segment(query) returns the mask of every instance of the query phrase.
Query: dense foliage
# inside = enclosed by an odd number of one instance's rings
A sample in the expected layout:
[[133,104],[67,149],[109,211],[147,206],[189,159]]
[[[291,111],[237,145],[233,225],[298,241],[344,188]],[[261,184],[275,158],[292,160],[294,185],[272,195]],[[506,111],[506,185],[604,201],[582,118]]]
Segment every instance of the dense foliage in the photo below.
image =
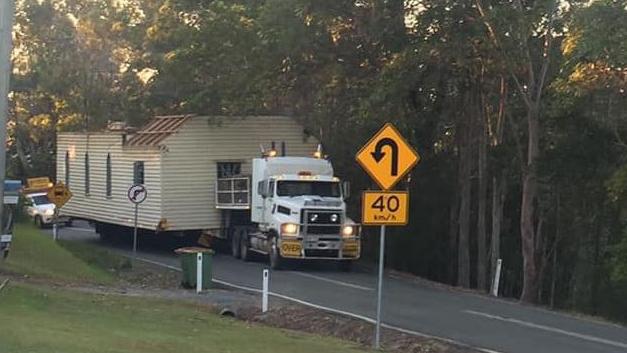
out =
[[[388,266],[440,281],[487,291],[497,258],[504,259],[503,294],[524,300],[627,320],[627,25],[626,0],[600,0],[591,2],[544,0],[352,0],[143,0],[19,0],[18,5],[11,118],[11,171],[19,177],[52,173],[55,132],[63,130],[99,130],[109,120],[124,120],[137,125],[153,114],[188,113],[229,115],[248,114],[285,114],[295,116],[323,142],[340,175],[352,181],[356,190],[375,187],[352,159],[361,144],[386,121],[392,121],[421,153],[424,161],[400,187],[411,191],[411,225],[390,231]],[[366,257],[376,254],[376,232],[366,231]],[[350,200],[354,215],[358,213],[359,199]]]

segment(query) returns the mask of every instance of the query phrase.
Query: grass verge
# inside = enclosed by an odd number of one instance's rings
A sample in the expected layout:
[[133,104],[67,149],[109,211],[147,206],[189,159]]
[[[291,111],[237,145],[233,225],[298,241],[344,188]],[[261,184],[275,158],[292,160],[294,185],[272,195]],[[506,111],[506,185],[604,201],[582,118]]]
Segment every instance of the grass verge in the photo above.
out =
[[[11,252],[7,260],[2,264],[0,268],[16,274],[66,281],[79,282],[88,282],[102,284],[111,284],[116,279],[107,266],[100,266],[104,264],[110,264],[118,260],[112,260],[110,256],[94,253],[93,248],[80,249],[66,243],[58,243],[43,234],[40,230],[29,224],[16,224],[14,231],[14,238],[11,247]],[[85,258],[89,261],[84,261],[80,257]],[[73,252],[81,255],[76,256]]]
[[189,352],[286,353],[290,352],[315,353],[324,352],[345,353],[361,351],[357,346],[334,339],[302,334],[263,327],[223,318],[211,313],[206,307],[169,301],[108,295],[88,294],[56,289],[46,289],[23,284],[7,286],[0,295],[0,311],[2,315],[0,322],[0,353],[10,352],[49,353],[57,352],[70,353],[142,353]]

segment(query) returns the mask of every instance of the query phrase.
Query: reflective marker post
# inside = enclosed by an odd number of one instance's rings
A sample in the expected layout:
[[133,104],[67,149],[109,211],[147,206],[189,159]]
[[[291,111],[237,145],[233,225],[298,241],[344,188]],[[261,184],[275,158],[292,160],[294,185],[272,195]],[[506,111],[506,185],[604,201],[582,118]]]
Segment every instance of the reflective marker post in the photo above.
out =
[[498,259],[495,272],[495,276],[493,282],[492,295],[496,297],[498,297],[501,273],[502,263],[502,259]]
[[197,293],[201,293],[203,284],[203,275],[202,277],[203,271],[202,267],[203,261],[203,253],[198,251],[197,256],[196,277],[196,291]]
[[376,350],[380,348],[380,339],[381,319],[381,315],[382,295],[384,262],[385,242],[385,232],[386,226],[382,224],[380,232],[380,243],[379,264],[378,281],[377,304],[376,326],[375,339],[374,345]]
[[269,281],[269,272],[266,268],[263,271],[263,278],[262,289],[263,287],[262,294],[262,312],[264,313],[268,311],[268,301]]

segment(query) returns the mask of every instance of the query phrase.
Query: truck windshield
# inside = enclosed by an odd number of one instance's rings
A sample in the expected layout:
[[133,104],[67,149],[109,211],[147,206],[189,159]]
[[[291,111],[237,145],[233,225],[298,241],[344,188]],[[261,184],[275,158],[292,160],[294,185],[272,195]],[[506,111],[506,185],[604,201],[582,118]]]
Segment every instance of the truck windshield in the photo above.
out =
[[341,197],[339,183],[335,182],[307,181],[279,181],[277,187],[277,196],[295,196],[312,195],[324,197]]
[[46,195],[39,195],[35,196],[32,196],[33,203],[36,205],[40,205],[49,204],[51,203]]

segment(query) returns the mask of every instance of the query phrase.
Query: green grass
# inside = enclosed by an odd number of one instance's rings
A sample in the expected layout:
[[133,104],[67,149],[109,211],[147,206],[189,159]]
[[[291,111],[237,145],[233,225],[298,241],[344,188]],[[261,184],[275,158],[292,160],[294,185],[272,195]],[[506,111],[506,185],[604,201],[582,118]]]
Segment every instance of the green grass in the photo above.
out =
[[100,295],[45,289],[22,284],[8,286],[0,295],[0,353],[114,353],[218,352],[249,353],[310,353],[331,352],[338,353],[359,352],[358,347],[330,338],[326,338],[246,324],[242,322],[217,316],[201,306],[160,300],[124,297],[115,295]]
[[[16,224],[14,231],[14,237],[9,258],[0,266],[11,272],[36,277],[41,277],[59,280],[78,282],[85,281],[95,283],[108,284],[114,281],[114,275],[105,269],[109,267],[101,267],[97,261],[101,263],[106,260],[91,261],[93,263],[86,262],[71,252],[80,250],[84,253],[81,257],[92,257],[97,256],[86,254],[91,251],[87,246],[83,249],[77,248],[69,249],[56,242],[33,226],[28,224]],[[100,253],[97,257],[104,257]]]

